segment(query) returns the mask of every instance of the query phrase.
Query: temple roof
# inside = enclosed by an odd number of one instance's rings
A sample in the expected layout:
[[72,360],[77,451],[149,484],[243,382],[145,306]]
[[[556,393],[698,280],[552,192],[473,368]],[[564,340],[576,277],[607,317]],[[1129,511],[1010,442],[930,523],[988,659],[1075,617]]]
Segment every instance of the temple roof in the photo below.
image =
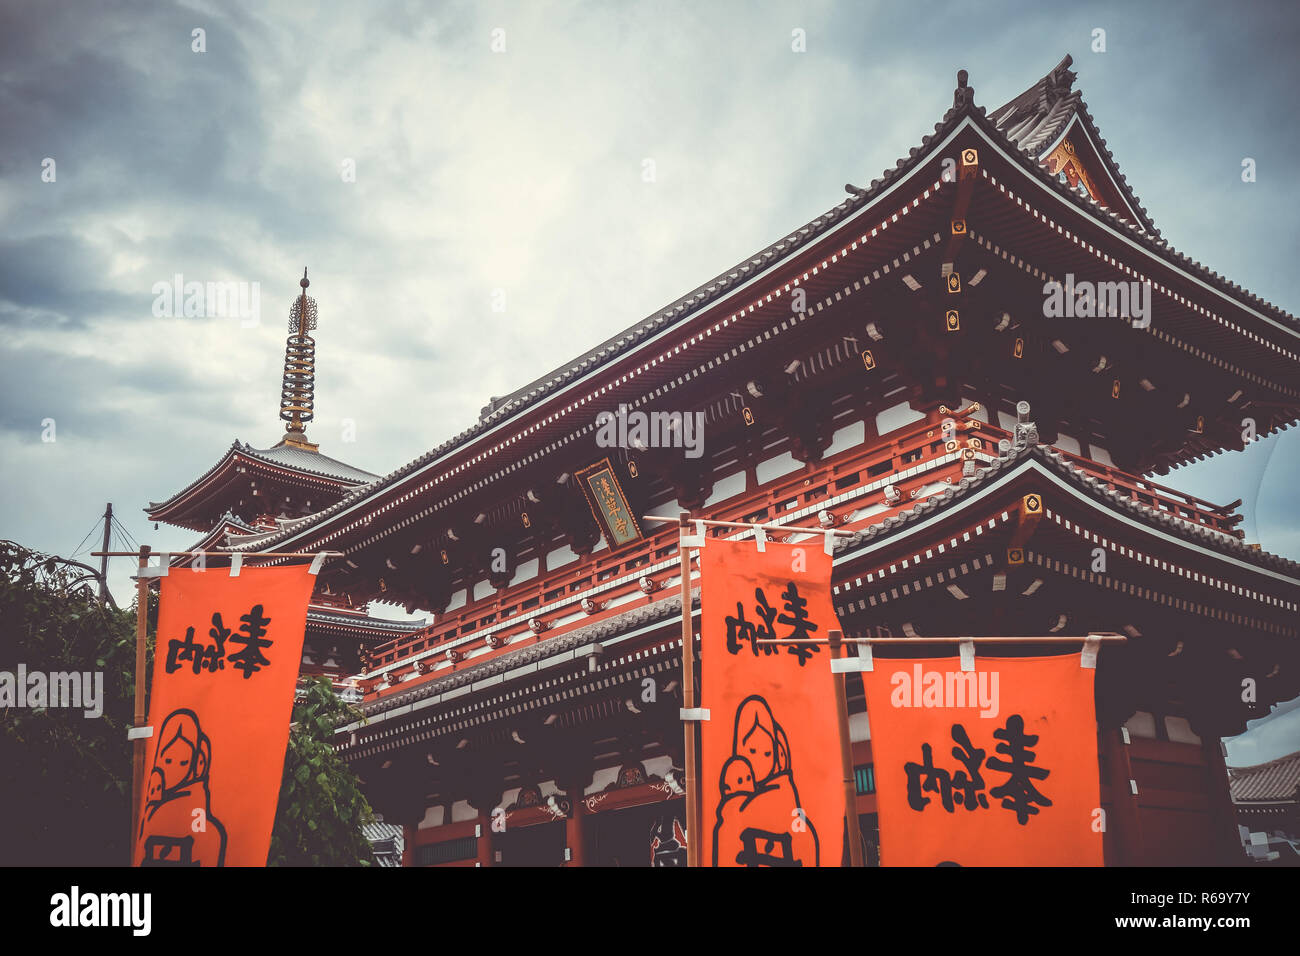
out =
[[261,464],[272,468],[278,477],[292,481],[300,479],[303,487],[327,493],[330,500],[320,502],[327,505],[347,491],[373,482],[379,477],[316,451],[279,444],[266,449],[258,449],[236,440],[221,458],[206,472],[183,489],[164,501],[151,503],[144,509],[152,520],[163,521],[210,533],[214,512],[219,509],[252,532],[266,529],[256,529],[232,515],[226,502],[213,500],[232,483],[239,480],[239,466],[246,463]]
[[1240,768],[1228,767],[1230,792],[1234,803],[1288,801],[1297,801],[1297,791],[1300,786],[1300,751],[1263,764]]
[[[1072,59],[1067,56],[1055,69],[995,113],[998,123],[974,104],[974,89],[968,86],[965,70],[959,73],[953,106],[909,154],[864,188],[846,184],[849,197],[800,228],[570,362],[503,398],[493,398],[474,425],[372,484],[353,489],[338,502],[311,516],[307,524],[313,526],[371,496],[376,496],[582,378],[616,361],[648,340],[684,322],[768,270],[790,260],[848,219],[884,196],[933,157],[934,151],[966,124],[974,127],[990,142],[1004,149],[1024,173],[1078,211],[1216,294],[1232,306],[1293,332],[1300,332],[1300,319],[1252,294],[1170,246],[1150,222],[1106,149],[1078,91],[1071,90],[1075,74],[1068,69]],[[1104,164],[1139,218],[1137,222],[1063,184],[1040,164],[1041,148],[1052,133],[1059,134],[1076,114],[1094,139]],[[303,528],[294,528],[271,536],[258,544],[283,542]]]

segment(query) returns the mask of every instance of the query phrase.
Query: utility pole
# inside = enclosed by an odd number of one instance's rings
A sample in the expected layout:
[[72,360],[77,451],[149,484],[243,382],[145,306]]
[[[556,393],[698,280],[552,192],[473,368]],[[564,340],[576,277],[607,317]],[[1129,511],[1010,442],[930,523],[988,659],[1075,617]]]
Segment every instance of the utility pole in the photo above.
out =
[[106,511],[104,515],[104,529],[103,536],[101,564],[99,584],[99,600],[102,606],[107,603],[107,578],[108,554],[110,543],[110,532],[112,517],[112,503],[108,502],[106,506]]

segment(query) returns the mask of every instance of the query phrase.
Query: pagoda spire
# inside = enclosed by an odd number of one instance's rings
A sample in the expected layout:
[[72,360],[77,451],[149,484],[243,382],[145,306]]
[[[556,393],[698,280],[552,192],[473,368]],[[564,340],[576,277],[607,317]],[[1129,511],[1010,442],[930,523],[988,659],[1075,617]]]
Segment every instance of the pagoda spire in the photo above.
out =
[[280,417],[286,423],[286,431],[280,443],[313,451],[319,446],[308,441],[305,432],[306,423],[313,420],[314,375],[314,360],[315,344],[308,332],[317,328],[317,305],[315,299],[307,296],[306,291],[310,284],[304,267],[304,275],[299,284],[302,291],[291,306],[283,378]]

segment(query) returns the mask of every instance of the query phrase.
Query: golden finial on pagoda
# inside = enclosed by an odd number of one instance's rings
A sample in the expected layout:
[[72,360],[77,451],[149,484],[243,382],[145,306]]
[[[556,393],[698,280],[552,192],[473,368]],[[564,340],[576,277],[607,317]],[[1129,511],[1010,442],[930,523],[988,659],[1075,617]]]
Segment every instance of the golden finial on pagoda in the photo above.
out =
[[291,306],[284,368],[280,418],[287,423],[286,432],[280,443],[315,451],[318,446],[308,441],[305,434],[305,424],[313,419],[314,373],[314,341],[307,333],[317,327],[317,303],[305,293],[310,284],[304,267],[304,275],[299,284],[302,291]]

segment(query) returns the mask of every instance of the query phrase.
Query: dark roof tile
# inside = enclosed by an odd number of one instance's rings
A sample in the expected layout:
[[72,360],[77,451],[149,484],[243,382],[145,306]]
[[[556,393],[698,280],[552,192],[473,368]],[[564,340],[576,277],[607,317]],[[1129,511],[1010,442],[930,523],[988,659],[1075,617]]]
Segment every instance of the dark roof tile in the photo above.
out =
[[1230,795],[1235,803],[1263,801],[1296,801],[1300,782],[1300,751],[1263,764],[1246,767],[1228,767]]

